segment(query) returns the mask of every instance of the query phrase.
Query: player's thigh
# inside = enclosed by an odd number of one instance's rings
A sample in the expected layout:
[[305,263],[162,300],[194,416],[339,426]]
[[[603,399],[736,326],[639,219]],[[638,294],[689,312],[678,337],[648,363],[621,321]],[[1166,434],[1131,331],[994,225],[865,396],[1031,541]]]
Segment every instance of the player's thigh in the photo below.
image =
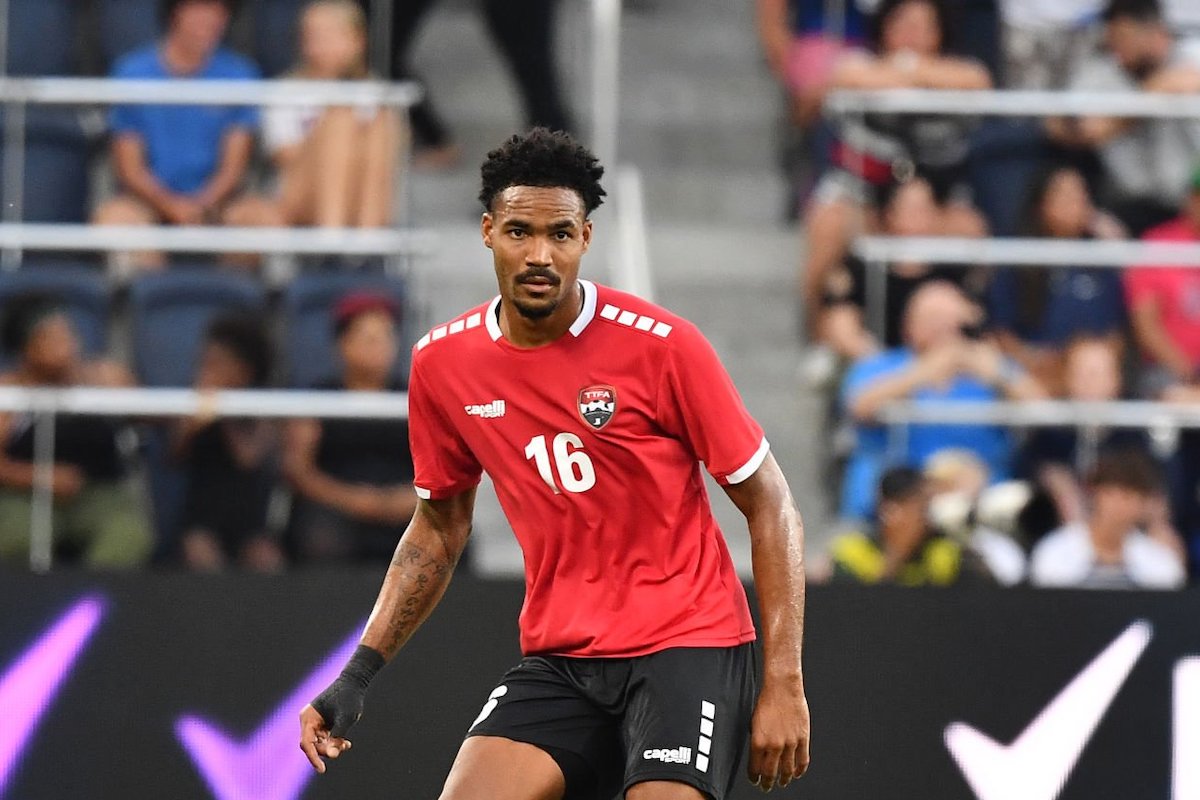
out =
[[550,754],[536,745],[493,736],[472,736],[465,739],[456,757],[441,795],[441,800],[562,800],[567,786],[562,772]]
[[[623,731],[627,745],[625,783],[627,791],[642,783],[673,782],[692,787],[703,796],[717,800],[727,797],[733,787],[745,749],[756,695],[756,657],[751,644],[727,648],[672,648],[641,659],[635,670]],[[642,800],[690,796],[664,793],[668,789],[650,786],[640,791]]]
[[468,732],[468,742],[464,744],[461,757],[447,783],[447,790],[455,789],[454,800],[493,796],[478,793],[480,780],[485,788],[496,779],[487,777],[495,768],[509,774],[503,758],[488,758],[484,767],[482,756],[508,749],[493,742],[477,746],[470,742],[476,738],[529,745],[540,752],[530,758],[553,769],[531,771],[526,778],[516,769],[515,794],[504,794],[506,798],[542,797],[534,792],[546,789],[546,775],[557,775],[558,782],[553,783],[567,800],[611,799],[621,787],[624,762],[617,719],[589,700],[572,665],[565,659],[529,657],[508,672],[492,692]]

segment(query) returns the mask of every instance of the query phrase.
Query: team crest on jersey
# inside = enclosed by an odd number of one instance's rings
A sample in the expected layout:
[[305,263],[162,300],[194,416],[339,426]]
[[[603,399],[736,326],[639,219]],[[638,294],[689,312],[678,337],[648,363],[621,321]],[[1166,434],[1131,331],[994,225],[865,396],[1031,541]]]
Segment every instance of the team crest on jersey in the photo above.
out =
[[605,385],[592,385],[581,390],[578,399],[578,406],[582,418],[592,429],[599,430],[606,426],[615,413],[617,401],[616,391],[613,387]]

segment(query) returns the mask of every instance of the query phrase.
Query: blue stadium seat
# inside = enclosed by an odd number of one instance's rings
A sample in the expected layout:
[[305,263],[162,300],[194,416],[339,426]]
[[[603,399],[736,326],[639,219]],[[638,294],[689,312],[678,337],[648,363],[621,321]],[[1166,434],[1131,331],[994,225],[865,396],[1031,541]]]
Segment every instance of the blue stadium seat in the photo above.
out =
[[[340,368],[332,329],[331,310],[340,298],[351,291],[372,291],[391,297],[403,311],[406,293],[404,283],[401,279],[378,274],[348,273],[314,273],[299,276],[286,288],[283,299],[283,312],[287,335],[285,356],[288,367],[288,383],[295,387],[308,387],[339,374]],[[406,379],[409,356],[408,337],[404,335],[395,374],[402,380]],[[403,316],[400,330],[406,329]]]
[[110,69],[117,59],[129,52],[155,40],[160,32],[159,18],[161,3],[157,0],[99,0],[97,4],[100,49],[106,71]]
[[110,298],[107,284],[102,274],[79,264],[62,264],[57,266],[45,266],[0,273],[0,309],[4,308],[12,297],[30,293],[35,293],[53,296],[63,304],[80,339],[85,354],[92,356],[103,354],[107,348],[108,328],[110,312]]
[[246,276],[205,269],[183,269],[141,277],[133,282],[130,289],[133,361],[136,374],[144,386],[191,386],[205,330],[214,316],[229,311],[266,313],[266,298],[263,287]]
[[[88,168],[90,146],[76,109],[30,106],[27,110],[25,129],[25,148],[22,211],[22,219],[29,222],[78,223],[86,221],[88,204]],[[5,150],[5,143],[0,136],[0,158]],[[0,113],[0,122],[6,122]]]
[[257,62],[267,77],[276,77],[289,70],[296,64],[298,56],[298,18],[307,0],[260,0],[253,6],[254,55]]
[[76,73],[75,0],[17,0],[8,4],[8,27],[4,32],[7,42],[7,71],[9,75],[25,77],[40,76],[64,76]]

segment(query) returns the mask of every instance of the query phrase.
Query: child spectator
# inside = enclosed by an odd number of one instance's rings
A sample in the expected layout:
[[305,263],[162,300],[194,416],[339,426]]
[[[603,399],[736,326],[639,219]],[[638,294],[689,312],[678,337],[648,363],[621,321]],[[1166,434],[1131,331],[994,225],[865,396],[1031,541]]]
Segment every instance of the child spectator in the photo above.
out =
[[936,532],[929,524],[930,486],[920,471],[900,466],[884,473],[879,483],[875,531],[869,532],[848,532],[837,537],[832,543],[833,581],[866,584],[888,583],[903,586],[949,586],[976,579],[986,579],[975,559],[957,542]]
[[[295,493],[291,533],[298,557],[309,562],[342,559],[388,559],[416,507],[417,499],[411,483],[414,475],[406,420],[294,420],[287,427],[284,464],[285,474]],[[354,293],[343,298],[334,309],[333,322],[343,373],[316,388],[346,391],[398,391],[403,387],[392,378],[398,351],[397,310],[390,300],[378,295]]]
[[[113,107],[110,117],[113,165],[123,192],[99,205],[92,220],[98,224],[128,225],[181,224],[278,225],[278,215],[264,199],[240,193],[252,154],[257,115],[253,108],[169,105],[130,105]],[[163,13],[166,27],[163,39],[123,56],[114,67],[113,77],[121,79],[182,80],[207,79],[255,80],[259,73],[252,63],[221,45],[230,18],[230,0],[166,0]],[[144,253],[123,257],[134,266],[148,268],[160,267],[165,263],[161,253]]]
[[[153,545],[152,534],[137,491],[131,484],[121,441],[125,425],[111,417],[71,416],[55,417],[52,486],[55,502],[53,518],[55,544],[64,556],[76,555],[85,566],[106,569],[135,567],[147,561]],[[65,312],[48,296],[20,296],[9,301],[0,331],[0,345],[16,362],[10,370],[0,374],[0,386],[65,388],[75,386],[118,387],[134,385],[129,371],[112,362],[83,360],[79,340]],[[31,490],[34,483],[35,421],[31,415],[0,412],[0,561],[28,564],[32,510]]]
[[[987,294],[989,317],[993,334],[1001,348],[1054,393],[1062,391],[1062,351],[1071,339],[1083,335],[1108,337],[1116,344],[1121,341],[1127,320],[1120,272],[1104,267],[1014,267],[995,271],[990,281]],[[1123,237],[1123,228],[1114,218],[1094,208],[1083,176],[1073,167],[1049,166],[1037,175],[1031,185],[1024,214],[1024,236],[1071,239],[1114,239]]]
[[[822,178],[816,189],[807,223],[804,297],[806,310],[815,313],[828,272],[842,260],[855,226],[856,211],[869,204],[871,187],[920,173],[929,181],[939,202],[939,232],[946,235],[983,236],[987,225],[973,206],[967,176],[970,121],[963,118],[916,115],[867,114],[862,120],[850,119],[843,124],[834,153],[834,168]],[[992,85],[987,70],[977,62],[946,55],[949,30],[945,8],[940,0],[882,0],[872,21],[872,52],[847,54],[833,71],[832,88],[865,89],[918,88],[939,89],[987,89]]]
[[1186,575],[1177,536],[1171,528],[1162,497],[1163,481],[1151,461],[1138,453],[1109,453],[1099,460],[1087,478],[1089,504],[1085,520],[1070,523],[1047,535],[1034,549],[1031,559],[1031,581],[1036,586],[1100,589],[1173,589],[1183,586]]
[[[1113,450],[1124,451],[1137,450],[1149,456],[1150,445],[1144,429],[1107,428],[1091,425],[1065,427],[1041,427],[1033,430],[1019,452],[1015,469],[1017,476],[1031,481],[1051,498],[1062,523],[1083,520],[1084,510],[1084,490],[1075,476],[1092,468],[1100,454]],[[1085,337],[1072,341],[1066,350],[1062,371],[1066,399],[1079,402],[1106,402],[1122,399],[1121,351],[1118,345],[1108,338]]]
[[[257,571],[274,571],[282,567],[282,550],[268,529],[268,511],[277,476],[275,430],[271,423],[262,419],[219,419],[204,413],[176,423],[172,444],[174,457],[184,465],[187,477],[181,553],[184,564],[192,570],[215,571],[234,561]],[[265,387],[271,368],[271,347],[259,320],[241,314],[216,318],[207,330],[193,388],[200,392]]]
[[[297,106],[275,106],[264,111],[264,140],[281,177],[279,209],[285,224],[367,228],[388,226],[392,221],[398,157],[407,144],[408,131],[397,113],[385,108]],[[305,7],[300,22],[300,62],[286,78],[310,80],[362,80],[370,77],[367,66],[367,19],[360,5],[352,0],[316,0]]]

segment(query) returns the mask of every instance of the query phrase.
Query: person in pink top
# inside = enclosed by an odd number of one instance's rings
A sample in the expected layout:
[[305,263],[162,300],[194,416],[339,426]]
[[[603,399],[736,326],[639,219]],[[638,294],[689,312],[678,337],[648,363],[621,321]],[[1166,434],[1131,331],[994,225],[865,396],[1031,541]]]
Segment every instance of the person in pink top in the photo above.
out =
[[[1150,364],[1143,381],[1143,392],[1152,397],[1170,400],[1200,400],[1200,265],[1169,268],[1143,266],[1131,268],[1125,275],[1125,291],[1135,339]],[[1192,174],[1190,195],[1181,216],[1148,231],[1142,239],[1149,242],[1200,242],[1200,165]]]

